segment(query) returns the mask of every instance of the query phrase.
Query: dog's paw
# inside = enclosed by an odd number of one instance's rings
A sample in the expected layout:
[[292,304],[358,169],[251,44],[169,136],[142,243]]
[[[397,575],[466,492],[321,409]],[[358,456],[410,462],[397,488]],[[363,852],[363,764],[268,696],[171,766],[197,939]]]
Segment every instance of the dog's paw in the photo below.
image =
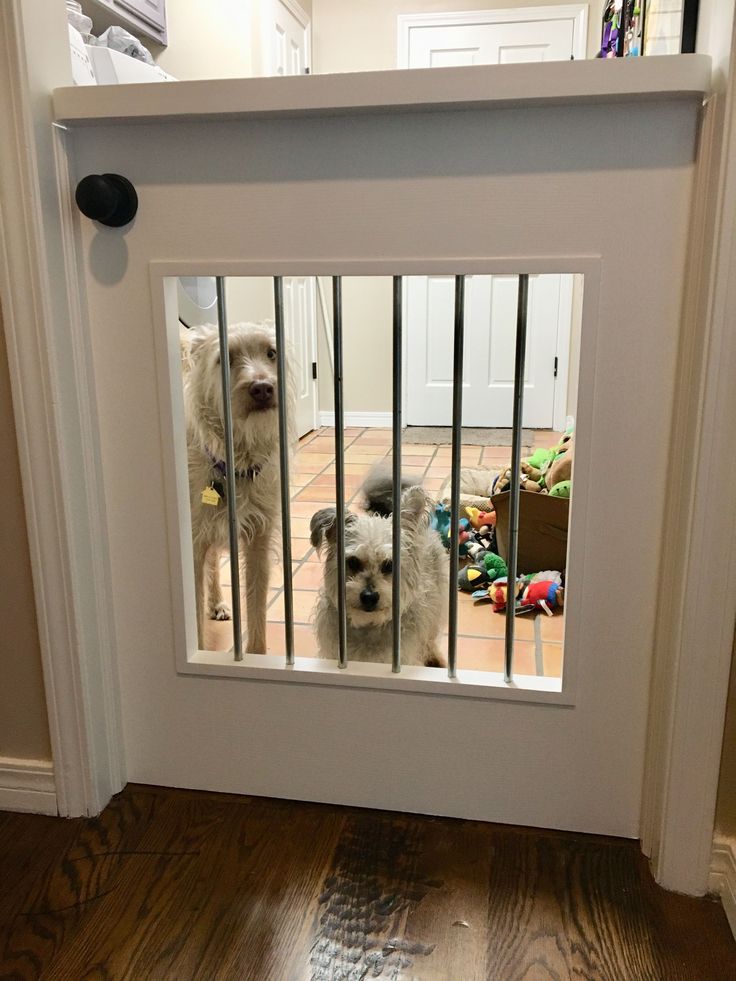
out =
[[219,602],[210,612],[210,619],[221,621],[227,621],[231,619],[231,611],[229,605],[223,602]]

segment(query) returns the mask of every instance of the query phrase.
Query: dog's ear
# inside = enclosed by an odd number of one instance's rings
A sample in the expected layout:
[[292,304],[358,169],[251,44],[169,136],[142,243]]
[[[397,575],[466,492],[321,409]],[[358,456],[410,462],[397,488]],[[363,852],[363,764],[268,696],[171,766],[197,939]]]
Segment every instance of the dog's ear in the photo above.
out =
[[310,542],[315,549],[320,552],[325,540],[330,533],[334,536],[335,532],[336,512],[336,508],[326,508],[320,510],[313,515],[310,521]]
[[[325,541],[334,546],[336,537],[337,513],[335,507],[322,509],[314,514],[310,521],[310,540],[312,545],[319,553]],[[345,526],[352,524],[358,518],[351,512],[345,511]]]
[[217,327],[213,325],[200,325],[191,328],[188,332],[188,341],[189,355],[192,360],[196,358],[203,345],[217,336]]
[[429,499],[424,489],[420,486],[413,486],[404,491],[401,500],[401,523],[403,527],[416,526],[423,520],[429,521],[430,503]]

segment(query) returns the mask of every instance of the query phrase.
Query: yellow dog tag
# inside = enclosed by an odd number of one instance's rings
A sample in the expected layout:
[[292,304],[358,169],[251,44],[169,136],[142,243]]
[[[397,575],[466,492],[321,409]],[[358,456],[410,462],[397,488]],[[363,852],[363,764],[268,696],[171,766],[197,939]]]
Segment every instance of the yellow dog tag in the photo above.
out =
[[202,491],[201,500],[202,504],[212,506],[216,506],[219,504],[221,499],[219,493],[211,486]]

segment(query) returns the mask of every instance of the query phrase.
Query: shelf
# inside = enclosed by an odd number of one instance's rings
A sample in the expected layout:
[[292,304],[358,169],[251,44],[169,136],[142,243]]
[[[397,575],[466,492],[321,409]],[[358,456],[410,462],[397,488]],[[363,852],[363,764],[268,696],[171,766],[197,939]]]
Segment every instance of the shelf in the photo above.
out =
[[602,104],[621,101],[702,99],[710,89],[711,65],[709,56],[695,54],[641,58],[407,70],[307,76],[184,81],[110,86],[82,86],[57,89],[53,95],[55,119],[77,125],[101,123],[265,118],[486,108],[530,107],[551,105]]

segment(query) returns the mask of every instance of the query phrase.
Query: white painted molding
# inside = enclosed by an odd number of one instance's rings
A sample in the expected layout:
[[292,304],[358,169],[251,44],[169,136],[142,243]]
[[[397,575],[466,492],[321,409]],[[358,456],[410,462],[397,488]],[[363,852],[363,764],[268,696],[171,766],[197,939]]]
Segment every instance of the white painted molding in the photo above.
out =
[[736,211],[736,77],[732,69],[728,90],[713,97],[705,108],[696,177],[683,308],[682,340],[670,453],[672,493],[666,513],[653,668],[646,766],[644,777],[641,839],[658,882],[666,888],[699,896],[707,890],[736,605],[732,583],[736,568],[736,461],[733,426],[724,421],[736,418],[736,333],[732,328],[732,312],[736,307],[736,244],[732,219]]
[[714,841],[709,879],[709,891],[720,896],[731,929],[736,940],[736,839],[717,836]]
[[406,69],[410,68],[410,39],[411,29],[419,27],[462,26],[523,21],[543,22],[573,19],[573,55],[575,60],[584,60],[587,55],[588,3],[583,4],[553,5],[542,7],[522,7],[502,9],[401,14],[397,17],[398,32],[397,51],[397,64],[399,68]]
[[119,85],[63,87],[53,93],[56,120],[83,125],[115,120],[132,122],[207,119],[259,119],[276,117],[329,116],[367,112],[442,111],[461,108],[478,109],[615,103],[665,99],[701,100],[710,89],[711,61],[706,55],[692,55],[420,69],[303,76],[184,81]]
[[40,0],[32,6],[22,0],[0,3],[0,124],[6,138],[0,141],[0,283],[24,496],[59,814],[70,816],[98,813],[124,783],[117,683],[114,666],[114,636],[105,511],[89,343],[79,284],[83,280],[74,250],[74,216],[70,178],[51,118],[51,90],[71,78],[64,8],[53,0]]
[[19,759],[0,757],[0,810],[36,813],[48,815],[57,815],[57,801],[52,761]]
[[[390,428],[392,425],[392,412],[374,412],[370,411],[358,412],[346,412],[344,414],[344,423],[345,427],[373,427]],[[335,421],[335,416],[334,411],[319,411],[319,425],[322,427],[334,427]]]

